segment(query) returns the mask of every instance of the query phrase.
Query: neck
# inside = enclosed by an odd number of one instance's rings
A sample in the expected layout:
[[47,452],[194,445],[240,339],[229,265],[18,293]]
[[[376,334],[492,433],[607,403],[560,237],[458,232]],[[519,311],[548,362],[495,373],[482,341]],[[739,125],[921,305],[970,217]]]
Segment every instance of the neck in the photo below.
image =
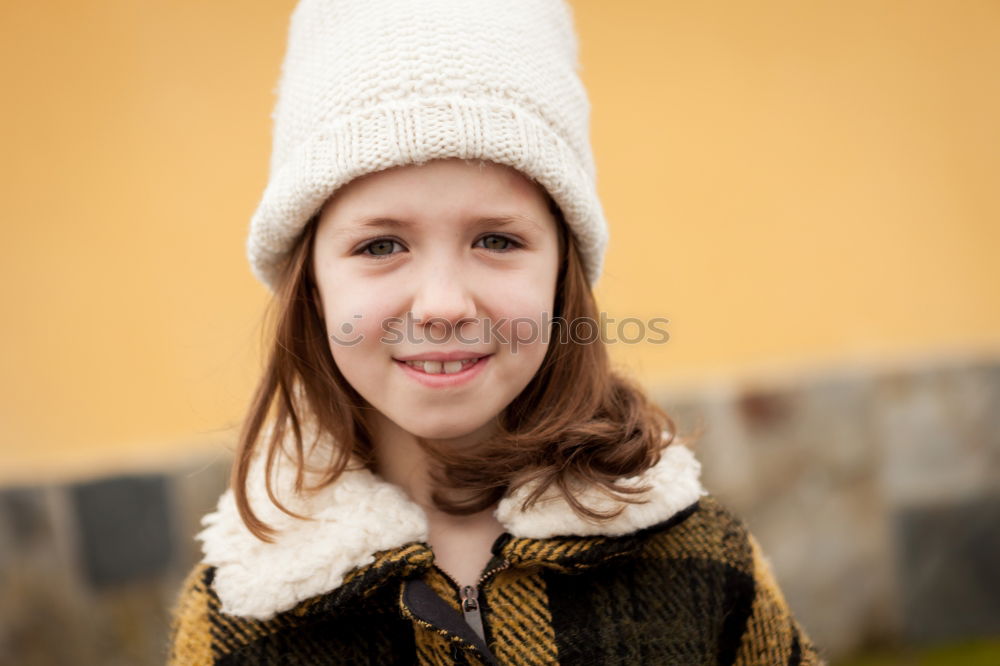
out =
[[[431,498],[430,459],[413,434],[383,416],[379,416],[373,443],[375,462],[375,472],[385,480],[399,487],[406,492],[410,499],[422,507],[431,520],[455,521],[463,518],[445,513],[436,508]],[[492,421],[472,432],[455,438],[426,439],[439,446],[455,450],[470,450],[486,439],[496,429]]]

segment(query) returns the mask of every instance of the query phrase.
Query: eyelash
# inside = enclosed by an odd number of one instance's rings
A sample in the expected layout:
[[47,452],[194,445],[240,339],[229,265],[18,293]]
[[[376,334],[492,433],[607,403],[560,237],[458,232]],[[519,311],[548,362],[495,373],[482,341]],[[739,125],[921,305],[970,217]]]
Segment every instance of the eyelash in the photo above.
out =
[[[367,252],[373,245],[384,242],[390,242],[402,245],[399,241],[391,237],[380,237],[372,240],[360,248],[356,254],[362,254],[377,260],[383,260],[392,256],[397,253],[393,252],[388,254],[378,255]],[[487,238],[495,237],[503,239],[508,242],[509,246],[501,250],[488,250],[495,253],[505,253],[523,247],[521,243],[508,236],[501,234],[487,234],[477,239],[477,243]]]

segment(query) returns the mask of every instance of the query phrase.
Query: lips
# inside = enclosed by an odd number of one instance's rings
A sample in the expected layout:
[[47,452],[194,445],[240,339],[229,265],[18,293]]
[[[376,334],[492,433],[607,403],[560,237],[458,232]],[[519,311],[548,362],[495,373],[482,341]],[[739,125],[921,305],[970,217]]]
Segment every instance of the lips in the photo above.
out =
[[412,359],[406,360],[394,359],[396,364],[409,377],[425,387],[438,388],[455,387],[466,384],[482,374],[485,368],[490,362],[492,354],[470,358],[443,361],[437,360]]
[[475,359],[490,355],[490,352],[477,352],[458,350],[453,351],[440,351],[408,355],[406,356],[396,356],[395,359],[401,361],[436,361],[443,362]]

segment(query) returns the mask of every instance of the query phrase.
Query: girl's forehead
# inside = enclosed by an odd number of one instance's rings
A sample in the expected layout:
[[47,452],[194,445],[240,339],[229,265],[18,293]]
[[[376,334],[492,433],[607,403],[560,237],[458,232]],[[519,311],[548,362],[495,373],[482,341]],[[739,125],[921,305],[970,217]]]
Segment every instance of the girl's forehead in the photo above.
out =
[[489,163],[478,164],[460,160],[441,160],[420,165],[409,165],[365,175],[341,187],[328,199],[321,213],[322,218],[334,218],[329,221],[336,226],[365,227],[392,225],[396,223],[418,224],[424,221],[503,219],[509,224],[517,222],[540,222],[548,208],[548,198],[543,188],[511,168]]
[[366,195],[381,196],[396,194],[411,196],[429,192],[437,194],[442,190],[452,192],[456,198],[467,192],[505,197],[534,195],[541,188],[533,181],[518,171],[508,166],[482,161],[475,162],[452,158],[417,164],[404,165],[363,175],[342,186],[335,196],[339,198],[362,197]]

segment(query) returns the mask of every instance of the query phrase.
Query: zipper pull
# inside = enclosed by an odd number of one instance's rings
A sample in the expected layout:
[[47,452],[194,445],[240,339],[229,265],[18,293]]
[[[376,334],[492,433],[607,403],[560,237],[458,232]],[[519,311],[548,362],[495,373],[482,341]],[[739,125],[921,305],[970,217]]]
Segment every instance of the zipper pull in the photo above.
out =
[[478,599],[478,588],[471,586],[465,586],[460,589],[461,605],[466,622],[485,643],[486,640]]

